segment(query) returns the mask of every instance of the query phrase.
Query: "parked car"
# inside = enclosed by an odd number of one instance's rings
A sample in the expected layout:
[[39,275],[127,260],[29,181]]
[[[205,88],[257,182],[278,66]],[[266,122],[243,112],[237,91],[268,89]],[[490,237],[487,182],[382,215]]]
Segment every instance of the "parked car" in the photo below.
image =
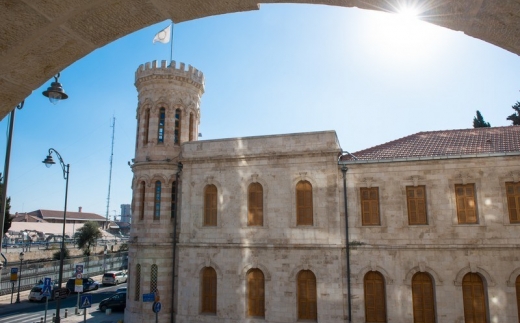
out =
[[115,310],[124,310],[126,306],[126,292],[120,292],[108,298],[102,300],[99,304],[99,310],[104,312],[105,310],[109,308]]
[[127,277],[126,272],[122,271],[109,271],[103,275],[102,282],[103,285],[107,285],[109,284],[113,285],[117,285],[121,283],[127,282]]
[[45,284],[40,284],[40,283],[34,286],[30,291],[28,298],[30,302],[37,301],[45,302],[47,299],[52,300],[54,299],[54,289],[59,287],[53,281],[49,297],[43,295],[44,285]]
[[[83,279],[82,277],[83,283],[83,292],[87,292],[93,290],[97,290],[99,287],[100,283],[96,281],[95,282],[92,278],[88,278],[84,277]],[[75,293],[75,282],[76,278],[71,278],[66,282],[66,287],[71,293]]]
[[122,292],[126,293],[127,289],[126,285],[125,287],[121,287],[117,288],[116,292],[114,293],[118,293]]

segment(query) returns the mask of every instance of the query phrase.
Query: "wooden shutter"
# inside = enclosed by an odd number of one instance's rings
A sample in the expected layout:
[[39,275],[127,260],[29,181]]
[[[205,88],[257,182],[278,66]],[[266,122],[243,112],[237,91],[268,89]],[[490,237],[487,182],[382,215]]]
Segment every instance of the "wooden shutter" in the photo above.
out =
[[434,304],[433,285],[431,277],[425,273],[418,273],[413,276],[412,281],[413,310],[414,323],[436,323]]
[[407,197],[408,215],[410,225],[422,225],[427,224],[426,203],[425,186],[406,186]]
[[298,275],[298,287],[298,319],[303,320],[317,320],[317,301],[316,278],[312,271],[308,270],[302,270]]
[[204,198],[204,226],[217,226],[217,189],[215,185],[207,185],[205,189]]
[[296,203],[297,221],[297,225],[313,225],[313,206],[312,185],[307,181],[300,181],[296,186]]
[[362,223],[364,225],[380,225],[379,206],[379,200],[378,187],[371,188],[360,188],[361,201]]
[[248,286],[248,316],[261,317],[265,317],[265,283],[264,276],[261,270],[257,269],[253,269],[248,272],[247,278]]
[[253,183],[249,185],[248,194],[248,226],[263,226],[263,189],[261,184],[257,183]]
[[365,314],[366,322],[372,322],[376,323],[382,322],[386,322],[386,300],[385,292],[384,279],[382,275],[378,272],[371,271],[366,274],[364,280],[365,306]]
[[201,313],[209,313],[216,314],[217,290],[217,277],[216,273],[214,269],[210,267],[204,267],[202,274],[202,284],[201,288],[202,292],[201,301],[202,302],[201,307]]
[[473,224],[478,223],[477,217],[477,213],[475,193],[475,189],[474,184],[468,184],[464,185],[458,184],[455,187],[456,198],[456,202],[458,221],[459,224]]
[[520,182],[514,183],[509,181],[506,185],[506,191],[508,207],[510,223],[520,223]]
[[464,276],[462,284],[463,294],[463,299],[465,323],[487,323],[487,312],[484,288],[482,279],[478,274],[474,273],[469,273]]

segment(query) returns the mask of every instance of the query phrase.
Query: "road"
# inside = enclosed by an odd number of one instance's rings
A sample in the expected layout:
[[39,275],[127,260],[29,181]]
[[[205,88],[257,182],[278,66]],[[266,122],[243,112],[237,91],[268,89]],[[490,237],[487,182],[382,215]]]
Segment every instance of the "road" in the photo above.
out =
[[[28,300],[23,308],[11,307],[5,306],[0,309],[0,323],[27,323],[40,322],[40,319],[45,316],[45,311],[46,303],[29,303]],[[92,295],[92,306],[88,312],[91,313],[97,311],[99,312],[98,305],[100,301],[113,295],[116,289],[122,287],[126,287],[126,284],[121,284],[117,286],[102,286],[96,291],[91,291],[87,293]],[[72,294],[66,299],[62,299],[60,304],[62,316],[63,318],[65,309],[68,309],[68,316],[74,315],[77,302],[77,294]],[[53,313],[56,313],[56,301],[48,301],[47,318],[46,322],[52,322]]]

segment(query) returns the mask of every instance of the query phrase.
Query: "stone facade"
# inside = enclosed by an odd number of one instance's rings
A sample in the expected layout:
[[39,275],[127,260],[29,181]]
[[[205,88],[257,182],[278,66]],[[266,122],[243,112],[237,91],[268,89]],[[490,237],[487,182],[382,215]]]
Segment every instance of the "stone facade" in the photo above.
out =
[[[520,178],[518,128],[491,128],[477,148],[482,152],[453,156],[424,156],[417,158],[358,159],[344,156],[334,131],[201,141],[196,137],[200,113],[200,99],[204,89],[203,74],[192,68],[158,65],[154,62],[140,67],[135,77],[139,94],[137,143],[134,164],[132,227],[129,256],[130,277],[125,322],[145,322],[153,319],[151,304],[142,302],[143,294],[158,290],[163,307],[158,322],[294,322],[299,321],[299,273],[312,271],[316,282],[316,322],[368,322],[367,278],[369,273],[379,273],[383,279],[382,297],[384,308],[382,322],[416,322],[412,286],[414,274],[425,273],[433,283],[433,311],[437,322],[466,322],[462,287],[465,274],[476,273],[484,283],[485,322],[519,322],[515,284],[520,273],[519,224],[509,219],[506,183],[518,183]],[[262,271],[265,281],[265,309],[263,317],[248,316],[248,273],[252,270]],[[471,224],[459,224],[455,185],[474,184],[477,221]],[[424,224],[410,224],[407,189],[420,186],[425,190],[426,215]],[[312,188],[312,224],[297,224],[297,183],[308,182]],[[378,188],[378,225],[363,225],[361,189]],[[258,182],[262,188],[263,219],[261,225],[248,225],[249,186]],[[210,314],[203,313],[203,271],[210,267],[216,274],[216,310]],[[206,223],[206,187],[216,187],[215,223]],[[459,139],[443,140],[443,146],[469,151],[471,144]],[[348,262],[343,184],[345,179],[350,253]],[[496,139],[504,131],[508,131],[504,145]],[[513,148],[503,153],[496,152],[508,145]],[[350,272],[350,294],[346,271]],[[344,178],[341,167],[348,167]],[[161,108],[166,114],[161,122]]]
[[[515,281],[520,271],[519,234],[520,224],[511,224],[508,213],[505,183],[518,181],[520,169],[517,156],[475,157],[420,161],[404,161],[364,163],[354,162],[348,165],[347,180],[348,208],[350,231],[350,241],[356,243],[351,252],[353,315],[355,321],[365,321],[363,278],[366,273],[373,270],[382,273],[385,279],[388,322],[413,322],[413,305],[411,285],[412,276],[418,272],[428,273],[434,281],[437,322],[464,322],[464,311],[461,282],[466,273],[479,273],[486,287],[488,309],[487,322],[519,322]],[[475,183],[478,224],[458,224],[455,195],[455,184],[466,184]],[[408,225],[406,186],[425,185],[428,225]],[[381,226],[365,226],[361,224],[360,187],[379,187],[379,194]]]

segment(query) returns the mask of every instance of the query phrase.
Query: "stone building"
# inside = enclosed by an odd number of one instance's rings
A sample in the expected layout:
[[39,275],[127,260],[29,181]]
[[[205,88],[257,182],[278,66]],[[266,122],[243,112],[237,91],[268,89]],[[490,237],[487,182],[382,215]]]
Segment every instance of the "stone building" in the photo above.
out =
[[143,302],[143,294],[157,293],[163,308],[158,315],[159,322],[294,322],[304,320],[325,322],[359,322],[519,322],[518,306],[520,291],[520,239],[518,233],[520,222],[520,127],[484,128],[420,133],[352,154],[343,152],[334,131],[197,141],[201,97],[204,91],[204,78],[195,68],[153,63],[140,66],[135,76],[138,95],[136,156],[132,168],[134,172],[128,294],[125,322],[144,322],[154,319],[151,303]]

